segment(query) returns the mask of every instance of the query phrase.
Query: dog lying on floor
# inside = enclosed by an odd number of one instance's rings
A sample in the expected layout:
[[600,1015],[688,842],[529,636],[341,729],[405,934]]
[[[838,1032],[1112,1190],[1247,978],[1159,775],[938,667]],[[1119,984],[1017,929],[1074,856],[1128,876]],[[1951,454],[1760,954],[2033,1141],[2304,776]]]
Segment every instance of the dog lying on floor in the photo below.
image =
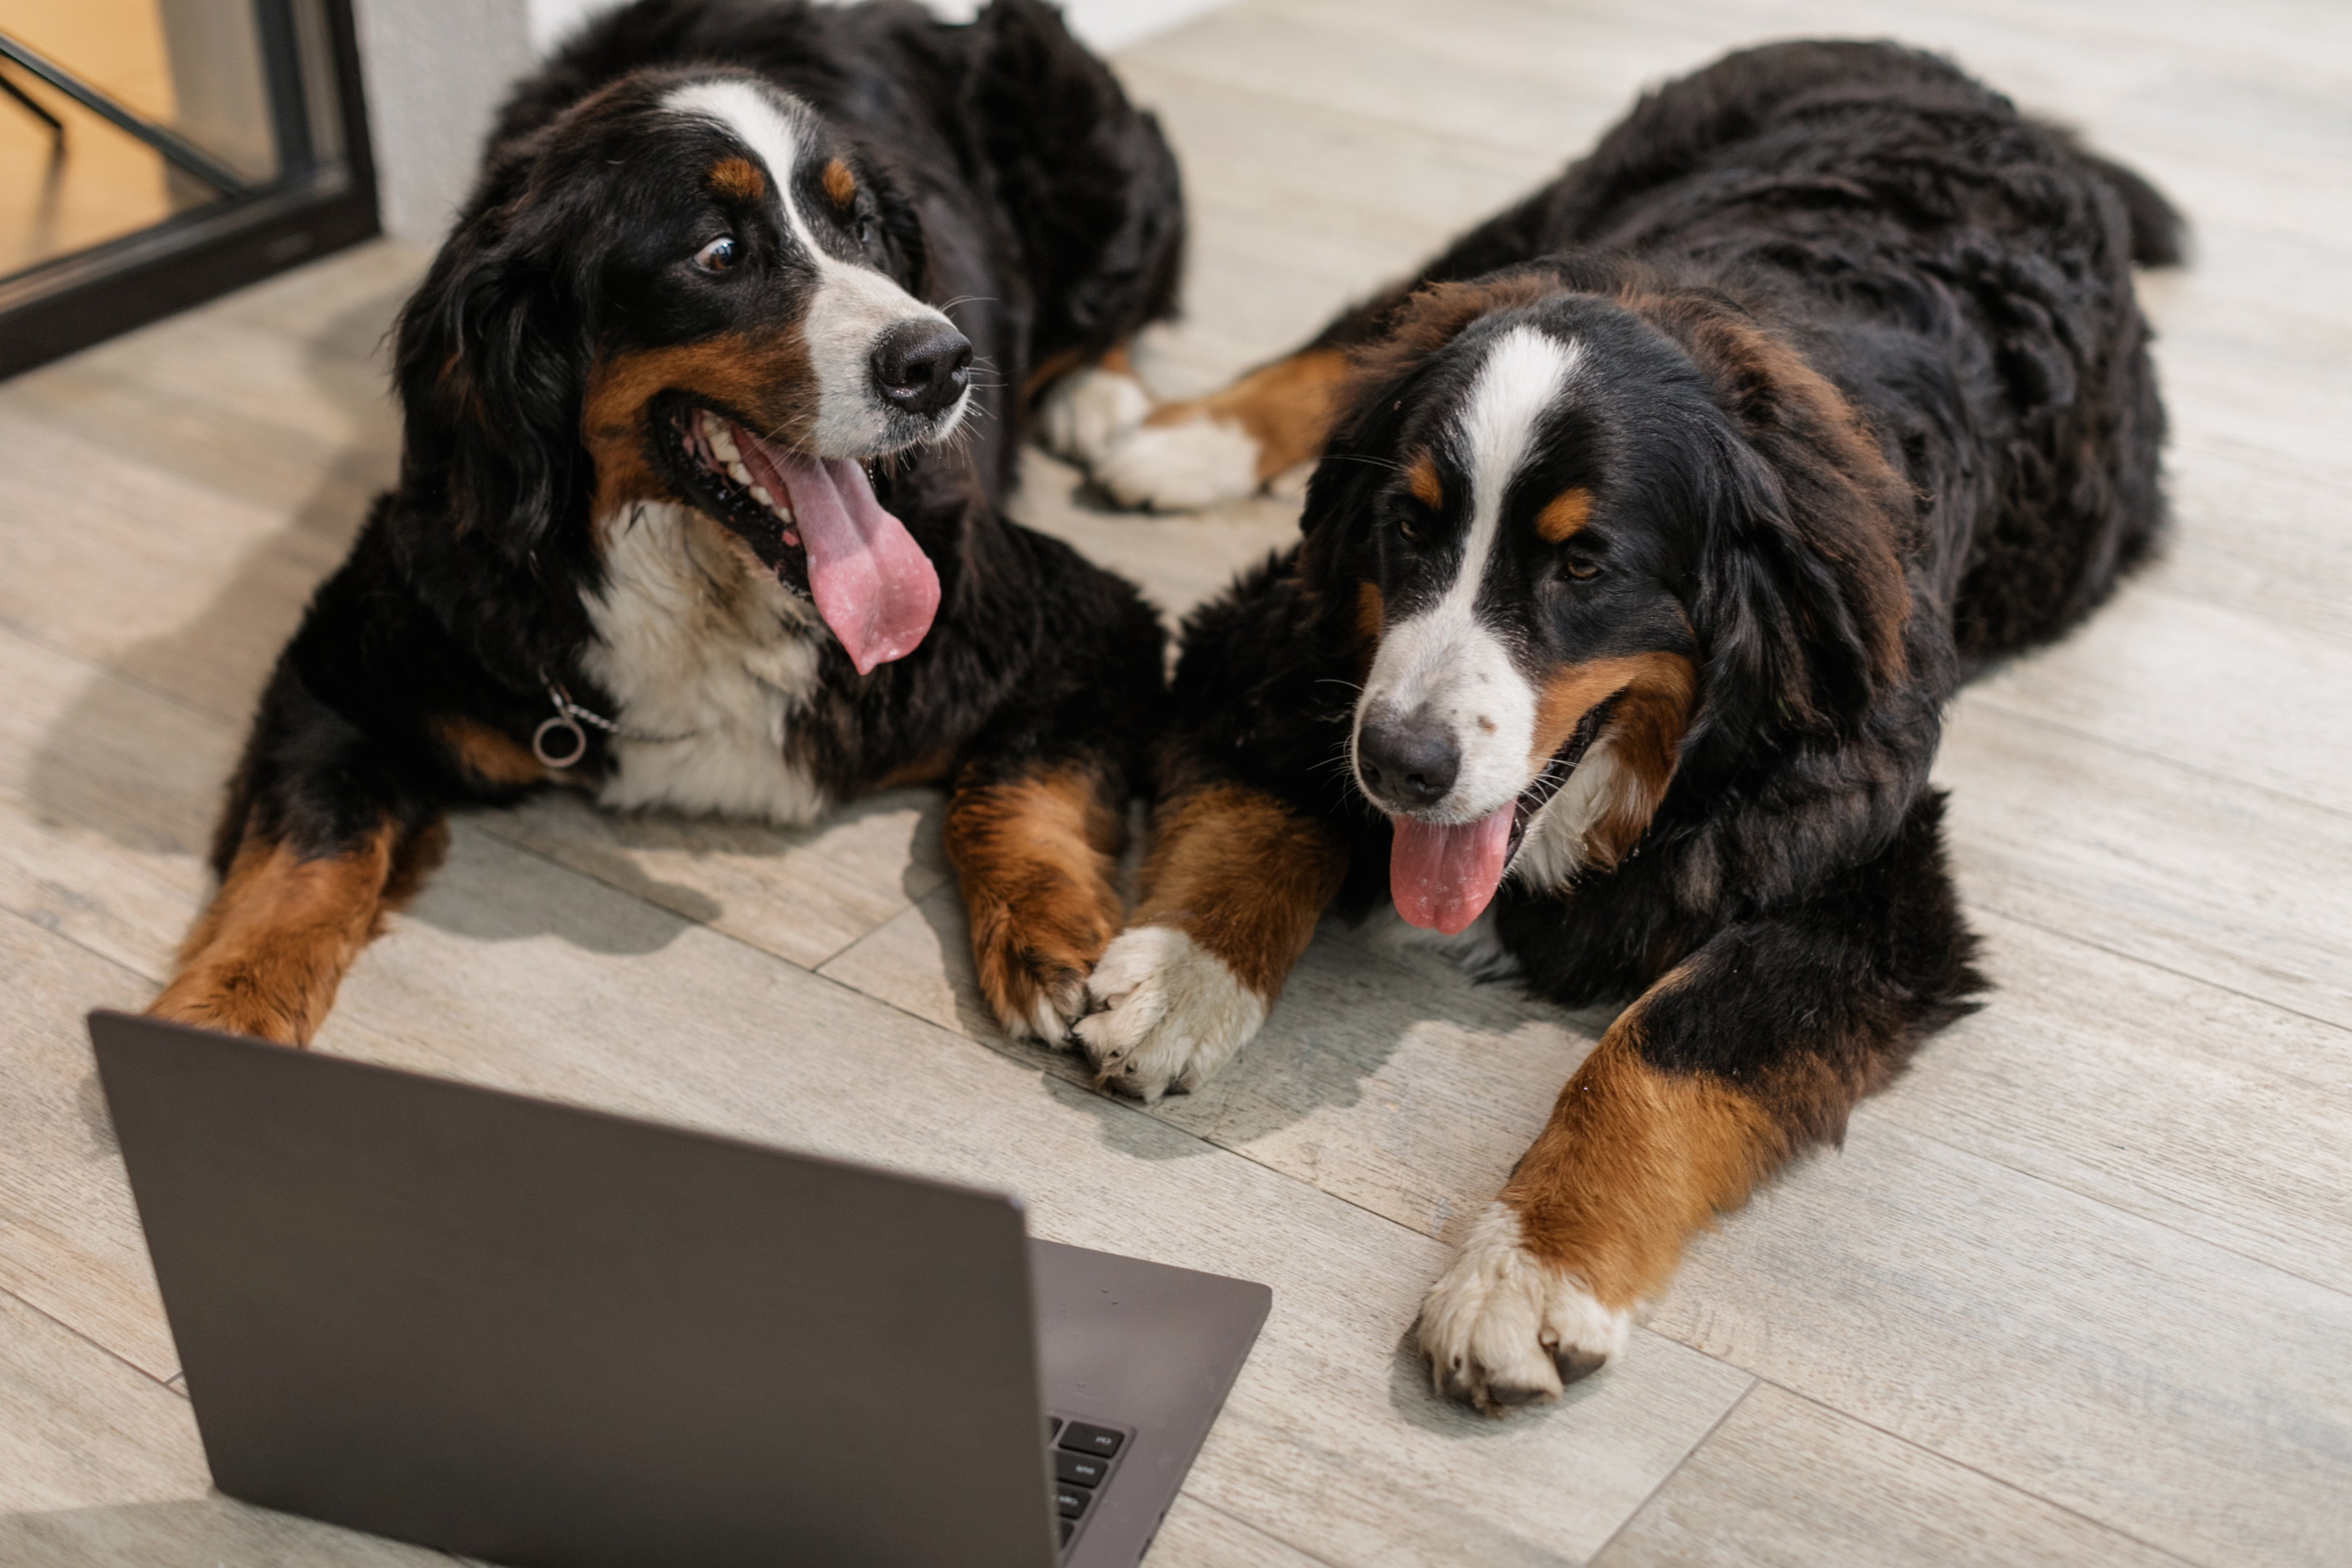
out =
[[[1181,505],[1236,492],[1319,450],[1297,544],[1188,622],[1140,904],[1093,974],[1077,1037],[1107,1081],[1149,1100],[1213,1074],[1256,1031],[1327,906],[1378,901],[1564,1005],[1632,999],[1559,1095],[1547,1124],[1426,1299],[1417,1332],[1440,1391],[1491,1412],[1549,1396],[1623,1350],[1633,1310],[1667,1283],[1686,1237],[1804,1147],[1841,1138],[1850,1109],[1982,987],[1946,865],[1930,771],[1946,700],[1986,663],[2063,633],[2147,553],[2159,527],[2160,406],[2129,268],[2177,260],[2177,219],[2156,192],[1933,58],[1885,45],[1801,42],[1738,54],[1643,99],[1587,159],[1285,361],[1121,433],[1097,418],[1096,472],[1129,501]],[[1069,394],[1101,408],[1137,401],[1108,366]]]
[[405,423],[399,479],[306,614],[264,693],[213,850],[220,882],[154,1012],[299,1045],[312,1037],[355,953],[438,858],[450,805],[506,803],[560,781],[618,807],[661,805],[801,824],[860,794],[916,781],[949,783],[948,837],[988,998],[1008,1028],[1060,1039],[1122,911],[1112,877],[1143,741],[1164,702],[1163,633],[1129,586],[1002,515],[1032,392],[1171,309],[1183,236],[1177,169],[1158,129],[1039,0],[999,0],[968,26],[943,26],[904,0],[846,8],[786,0],[643,0],[593,25],[515,93],[494,132],[478,186],[397,325],[396,379]]

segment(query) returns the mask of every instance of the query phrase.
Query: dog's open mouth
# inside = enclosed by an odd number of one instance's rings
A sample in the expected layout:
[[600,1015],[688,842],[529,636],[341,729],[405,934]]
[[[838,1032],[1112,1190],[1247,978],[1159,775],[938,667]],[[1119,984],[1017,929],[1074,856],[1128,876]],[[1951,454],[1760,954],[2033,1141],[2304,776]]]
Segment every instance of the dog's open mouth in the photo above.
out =
[[1467,928],[1489,905],[1536,816],[1562,790],[1606,724],[1619,693],[1592,705],[1536,776],[1513,800],[1475,821],[1458,825],[1429,823],[1407,816],[1395,817],[1391,858],[1391,897],[1400,913],[1411,923],[1453,935]]
[[899,520],[880,506],[862,465],[852,459],[812,458],[757,436],[726,413],[675,398],[659,416],[666,456],[686,497],[739,535],[781,582],[808,594],[861,674],[912,652],[931,626],[941,595],[936,568]]

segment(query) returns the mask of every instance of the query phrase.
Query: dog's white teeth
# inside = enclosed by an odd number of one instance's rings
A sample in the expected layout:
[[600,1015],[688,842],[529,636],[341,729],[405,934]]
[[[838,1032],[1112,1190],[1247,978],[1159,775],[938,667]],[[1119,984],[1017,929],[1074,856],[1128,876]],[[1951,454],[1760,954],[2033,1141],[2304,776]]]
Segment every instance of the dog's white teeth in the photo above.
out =
[[704,425],[706,437],[712,450],[721,462],[726,463],[740,480],[743,472],[740,468],[740,453],[725,421],[706,415]]
[[772,510],[776,510],[775,498],[762,486],[754,483],[751,488],[751,494],[761,505]]
[[740,459],[730,458],[726,459],[728,471],[736,483],[747,489],[751,488],[754,482],[748,469]]

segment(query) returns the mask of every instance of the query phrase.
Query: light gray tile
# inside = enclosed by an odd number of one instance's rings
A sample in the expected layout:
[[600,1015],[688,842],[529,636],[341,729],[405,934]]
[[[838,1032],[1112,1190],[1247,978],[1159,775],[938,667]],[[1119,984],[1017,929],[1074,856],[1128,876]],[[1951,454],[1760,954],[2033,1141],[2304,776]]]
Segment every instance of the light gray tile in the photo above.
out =
[[1598,1557],[1593,1568],[1674,1563],[1684,1568],[1811,1568],[1829,1563],[1846,1568],[2071,1568],[2088,1563],[2160,1568],[2179,1560],[1767,1384],[1757,1386]]

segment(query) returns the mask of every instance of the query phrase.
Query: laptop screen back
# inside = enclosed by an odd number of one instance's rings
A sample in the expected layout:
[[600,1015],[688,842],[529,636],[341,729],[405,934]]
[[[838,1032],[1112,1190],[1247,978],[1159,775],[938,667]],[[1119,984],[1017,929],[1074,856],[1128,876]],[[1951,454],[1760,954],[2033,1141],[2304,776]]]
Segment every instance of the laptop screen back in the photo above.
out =
[[215,1482],[231,1496],[508,1563],[1048,1564],[1053,1563],[1027,1255],[1021,1212],[1011,1199],[124,1015],[90,1018],[104,1084]]

